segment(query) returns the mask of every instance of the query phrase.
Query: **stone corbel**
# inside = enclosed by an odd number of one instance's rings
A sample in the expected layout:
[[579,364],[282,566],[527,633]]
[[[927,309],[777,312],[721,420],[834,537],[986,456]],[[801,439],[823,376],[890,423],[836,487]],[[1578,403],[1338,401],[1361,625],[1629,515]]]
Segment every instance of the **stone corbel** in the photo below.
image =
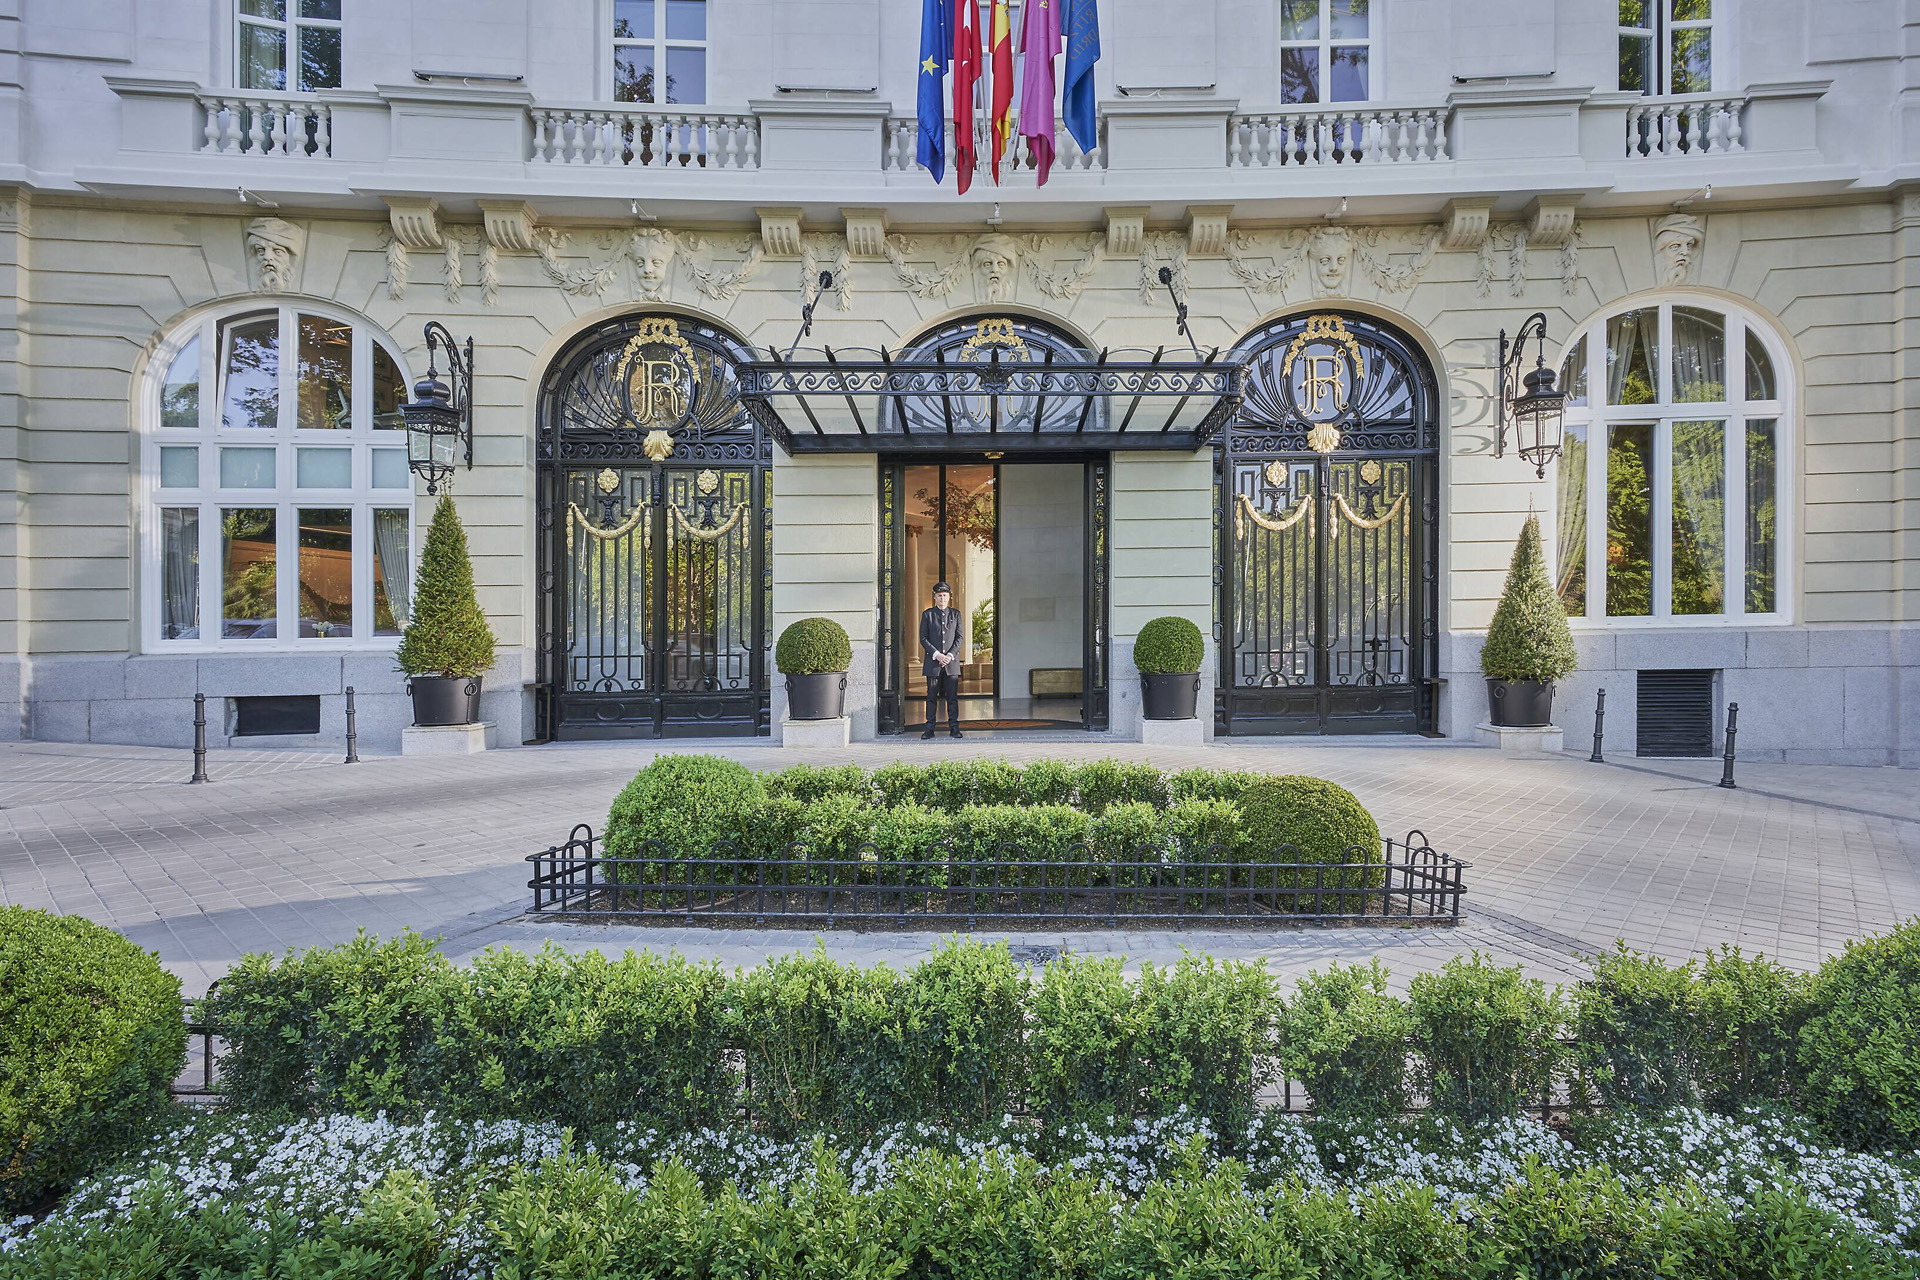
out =
[[437,201],[431,198],[410,198],[388,197],[387,202],[389,207],[391,228],[396,242],[410,250],[440,249],[444,243],[439,222]]
[[1449,251],[1478,250],[1487,238],[1494,202],[1493,198],[1466,198],[1451,200],[1444,210],[1445,228],[1442,244]]
[[1132,257],[1140,254],[1144,231],[1144,223],[1147,207],[1110,207],[1105,212],[1108,253],[1113,256]]
[[1188,206],[1188,233],[1190,254],[1196,256],[1220,256],[1225,252],[1232,206]]
[[1530,245],[1551,248],[1564,246],[1573,232],[1578,197],[1542,196],[1535,199],[1529,209],[1527,238]]
[[530,252],[535,250],[534,233],[538,226],[537,215],[524,201],[509,201],[480,200],[478,204],[483,216],[485,233],[490,246],[497,250],[516,252]]
[[878,258],[885,256],[886,221],[884,209],[841,209],[845,224],[845,236],[850,253],[855,257]]
[[801,210],[797,208],[760,208],[755,210],[760,220],[761,241],[768,255],[778,257],[798,257],[801,251]]

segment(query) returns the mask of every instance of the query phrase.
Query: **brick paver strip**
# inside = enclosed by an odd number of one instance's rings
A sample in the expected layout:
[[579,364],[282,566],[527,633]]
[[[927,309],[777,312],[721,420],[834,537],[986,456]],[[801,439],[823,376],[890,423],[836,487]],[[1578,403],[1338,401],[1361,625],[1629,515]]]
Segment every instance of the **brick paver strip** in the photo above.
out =
[[[165,749],[0,743],[0,901],[86,915],[153,949],[197,994],[244,952],[340,942],[362,927],[385,936],[408,926],[443,937],[448,954],[464,958],[489,945],[673,949],[733,965],[815,946],[812,931],[600,926],[525,919],[527,853],[561,840],[576,821],[601,824],[614,793],[652,756],[664,750],[716,750],[753,766],[952,757],[1148,759],[1170,770],[1191,765],[1319,774],[1353,789],[1392,833],[1419,826],[1438,848],[1470,859],[1468,922],[1457,929],[1371,929],[1028,931],[979,935],[1167,963],[1182,949],[1262,959],[1283,976],[1379,954],[1399,982],[1474,948],[1559,981],[1581,972],[1579,959],[1620,939],[1676,960],[1728,942],[1806,969],[1854,938],[1884,931],[1920,913],[1920,793],[1909,770],[1741,764],[1739,790],[1718,789],[1718,761],[1645,761],[1593,766],[1578,755],[1518,757],[1461,745],[1239,743],[1154,750],[1130,743],[1015,739],[924,744],[915,739],[829,752],[784,751],[762,743],[567,745],[452,759],[371,758],[352,767],[313,752],[215,751],[212,785],[188,786],[189,753]],[[931,933],[833,931],[819,939],[832,955],[907,965],[938,941]]]

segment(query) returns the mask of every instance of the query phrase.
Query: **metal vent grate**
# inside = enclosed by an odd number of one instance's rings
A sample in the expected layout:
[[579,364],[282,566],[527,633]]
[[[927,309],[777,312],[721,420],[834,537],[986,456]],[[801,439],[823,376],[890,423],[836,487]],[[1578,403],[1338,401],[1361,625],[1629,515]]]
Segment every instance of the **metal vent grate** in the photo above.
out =
[[1704,757],[1713,755],[1714,724],[1713,719],[1714,670],[1644,670],[1637,672],[1637,755],[1655,757]]
[[315,696],[263,696],[235,697],[235,736],[262,736],[318,734],[320,725],[320,698]]

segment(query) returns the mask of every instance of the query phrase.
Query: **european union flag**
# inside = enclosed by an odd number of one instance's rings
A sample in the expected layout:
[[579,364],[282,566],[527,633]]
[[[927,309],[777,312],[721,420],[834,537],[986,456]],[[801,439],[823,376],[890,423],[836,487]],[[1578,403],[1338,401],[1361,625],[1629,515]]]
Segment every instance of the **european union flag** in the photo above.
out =
[[1093,67],[1101,55],[1096,0],[1067,0],[1063,33],[1066,48],[1064,70],[1063,114],[1066,127],[1084,152],[1092,153],[1098,144]]
[[921,54],[917,80],[917,162],[929,170],[937,184],[943,180],[946,156],[944,86],[952,51],[951,20],[951,0],[923,0],[923,20]]

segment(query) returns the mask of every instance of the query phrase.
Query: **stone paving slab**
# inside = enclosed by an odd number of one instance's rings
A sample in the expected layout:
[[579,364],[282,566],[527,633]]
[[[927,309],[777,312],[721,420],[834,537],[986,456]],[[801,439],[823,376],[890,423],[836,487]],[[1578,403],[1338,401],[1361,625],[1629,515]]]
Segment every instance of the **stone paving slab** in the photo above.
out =
[[[1580,753],[1520,757],[1466,745],[1303,744],[1284,740],[1171,749],[1110,742],[905,740],[827,751],[782,750],[762,742],[584,745],[513,749],[457,759],[373,758],[352,766],[316,753],[215,750],[212,785],[188,786],[189,752],[37,743],[0,744],[0,902],[85,914],[153,949],[198,994],[242,953],[340,942],[362,928],[384,935],[409,927],[444,937],[447,952],[464,958],[487,946],[668,947],[734,964],[817,945],[811,931],[683,930],[526,920],[527,853],[560,841],[578,820],[599,824],[619,786],[661,750],[715,750],[755,767],[953,757],[1146,759],[1169,769],[1198,765],[1318,774],[1353,789],[1392,833],[1420,827],[1438,848],[1470,859],[1468,921],[1454,929],[1297,929],[1223,932],[1131,930],[980,934],[1168,963],[1182,948],[1261,958],[1282,975],[1379,954],[1405,977],[1476,948],[1562,981],[1617,938],[1675,960],[1726,942],[1808,968],[1849,941],[1920,914],[1920,796],[1913,771],[1740,764],[1737,790],[1717,788],[1719,761],[1625,761],[1593,766]],[[833,955],[910,964],[938,935],[835,931],[819,938]]]

